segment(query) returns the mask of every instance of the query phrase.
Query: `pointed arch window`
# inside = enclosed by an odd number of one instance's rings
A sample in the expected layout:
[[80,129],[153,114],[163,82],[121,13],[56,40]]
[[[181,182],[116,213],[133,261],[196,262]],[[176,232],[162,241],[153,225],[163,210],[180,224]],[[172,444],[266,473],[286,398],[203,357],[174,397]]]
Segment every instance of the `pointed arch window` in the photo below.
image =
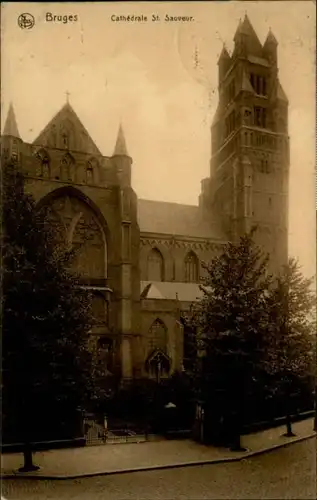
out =
[[61,163],[61,179],[66,181],[70,181],[73,168],[72,168],[75,162],[73,157],[68,153],[62,158]]
[[36,154],[39,163],[38,166],[38,175],[48,178],[50,177],[50,158],[48,154],[44,149],[40,149]]
[[189,252],[186,257],[185,260],[185,281],[188,282],[198,282],[199,272],[199,261],[195,253],[193,252]]
[[62,135],[62,144],[64,148],[68,149],[69,147],[69,141],[68,134],[65,132],[63,132]]
[[148,281],[164,281],[164,261],[163,257],[161,253],[158,249],[154,248],[149,252],[147,262],[147,273]]
[[86,183],[88,184],[92,184],[95,180],[96,182],[96,174],[98,166],[98,161],[94,158],[92,158],[87,162],[86,167]]
[[157,318],[152,324],[149,330],[148,337],[148,350],[151,352],[157,349],[164,351],[166,351],[167,347],[167,329],[163,321]]

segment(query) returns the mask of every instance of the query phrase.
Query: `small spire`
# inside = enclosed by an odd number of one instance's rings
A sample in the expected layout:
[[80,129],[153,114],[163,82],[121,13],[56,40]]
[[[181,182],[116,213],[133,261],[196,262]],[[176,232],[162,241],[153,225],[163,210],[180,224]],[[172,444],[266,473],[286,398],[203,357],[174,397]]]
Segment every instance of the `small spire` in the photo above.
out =
[[237,37],[240,35],[242,27],[242,22],[240,17],[239,22],[239,23],[234,36],[234,41],[236,41]]
[[3,135],[12,136],[21,139],[18,129],[15,114],[12,103],[10,103],[10,104],[5,124],[4,126]]
[[248,16],[246,12],[243,21],[239,20],[239,24],[234,37],[234,41],[236,41],[242,36],[248,37],[251,41],[253,43],[261,47],[261,44]]
[[129,156],[127,150],[126,143],[122,126],[121,122],[120,124],[115,147],[113,156]]
[[69,102],[70,92],[68,91],[65,92],[66,98],[66,103],[69,104]]
[[218,62],[223,59],[231,59],[225,43],[223,43],[223,47],[221,53],[219,57]]
[[278,43],[270,27],[269,30],[266,40],[264,44],[264,46],[269,44],[272,45],[278,45]]

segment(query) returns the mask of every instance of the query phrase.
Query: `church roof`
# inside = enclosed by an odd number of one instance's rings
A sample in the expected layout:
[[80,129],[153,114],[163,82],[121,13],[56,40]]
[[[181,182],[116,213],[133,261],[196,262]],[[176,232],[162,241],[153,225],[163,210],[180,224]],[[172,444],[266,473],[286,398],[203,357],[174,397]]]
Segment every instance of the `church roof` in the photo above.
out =
[[17,138],[21,138],[18,130],[17,123],[14,110],[12,103],[10,103],[10,104],[7,116],[4,127],[3,134],[3,135],[12,136]]
[[199,284],[195,283],[171,282],[161,282],[141,281],[141,295],[143,291],[145,292],[142,297],[144,299],[173,300],[178,300],[181,302],[193,302],[202,297],[204,293],[199,289]]
[[253,55],[248,55],[248,57],[247,58],[250,63],[263,66],[265,67],[269,67],[270,65],[268,61],[262,57],[260,57]]
[[[76,151],[80,151],[94,155],[101,155],[101,153],[88,133],[86,129],[75,112],[71,105],[67,102],[62,108],[50,121],[34,141],[33,144],[45,147],[56,147],[62,149],[68,149]],[[67,137],[68,143],[63,142],[63,137]]]
[[124,134],[123,129],[121,124],[120,124],[117,137],[114,153],[113,155],[116,156],[114,155],[128,156],[127,148]]
[[194,237],[198,237],[221,240],[225,239],[220,230],[216,222],[212,222],[202,219],[200,209],[198,206],[185,205],[176,203],[138,199],[138,221],[141,232],[165,234]]

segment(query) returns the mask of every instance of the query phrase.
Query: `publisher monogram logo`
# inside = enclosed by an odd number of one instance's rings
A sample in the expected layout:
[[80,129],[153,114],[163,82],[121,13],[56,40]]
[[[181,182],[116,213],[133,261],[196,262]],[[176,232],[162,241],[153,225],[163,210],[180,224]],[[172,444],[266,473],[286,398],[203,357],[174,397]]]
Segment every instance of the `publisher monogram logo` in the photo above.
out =
[[21,29],[29,29],[33,28],[35,24],[35,20],[33,15],[28,13],[22,13],[18,18],[18,24]]

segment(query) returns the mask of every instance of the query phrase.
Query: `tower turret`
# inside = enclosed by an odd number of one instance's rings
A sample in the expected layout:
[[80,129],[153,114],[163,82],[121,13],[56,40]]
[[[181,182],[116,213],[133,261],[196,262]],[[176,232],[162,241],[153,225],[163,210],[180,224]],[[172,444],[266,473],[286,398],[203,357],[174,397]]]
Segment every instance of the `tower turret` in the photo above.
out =
[[5,123],[1,140],[1,146],[2,154],[3,158],[7,159],[11,158],[15,160],[19,160],[21,150],[21,146],[23,142],[20,136],[15,115],[14,108],[11,102],[9,108]]
[[113,157],[112,157],[115,163],[118,177],[120,184],[123,187],[131,186],[131,170],[132,160],[128,153],[124,134],[122,124],[120,124],[116,141]]
[[270,27],[267,37],[263,46],[263,54],[265,58],[269,61],[272,66],[277,66],[277,53],[278,43]]
[[218,61],[218,81],[221,82],[225,76],[227,72],[230,67],[231,62],[231,58],[229,54],[225,45],[224,44],[220,55]]

